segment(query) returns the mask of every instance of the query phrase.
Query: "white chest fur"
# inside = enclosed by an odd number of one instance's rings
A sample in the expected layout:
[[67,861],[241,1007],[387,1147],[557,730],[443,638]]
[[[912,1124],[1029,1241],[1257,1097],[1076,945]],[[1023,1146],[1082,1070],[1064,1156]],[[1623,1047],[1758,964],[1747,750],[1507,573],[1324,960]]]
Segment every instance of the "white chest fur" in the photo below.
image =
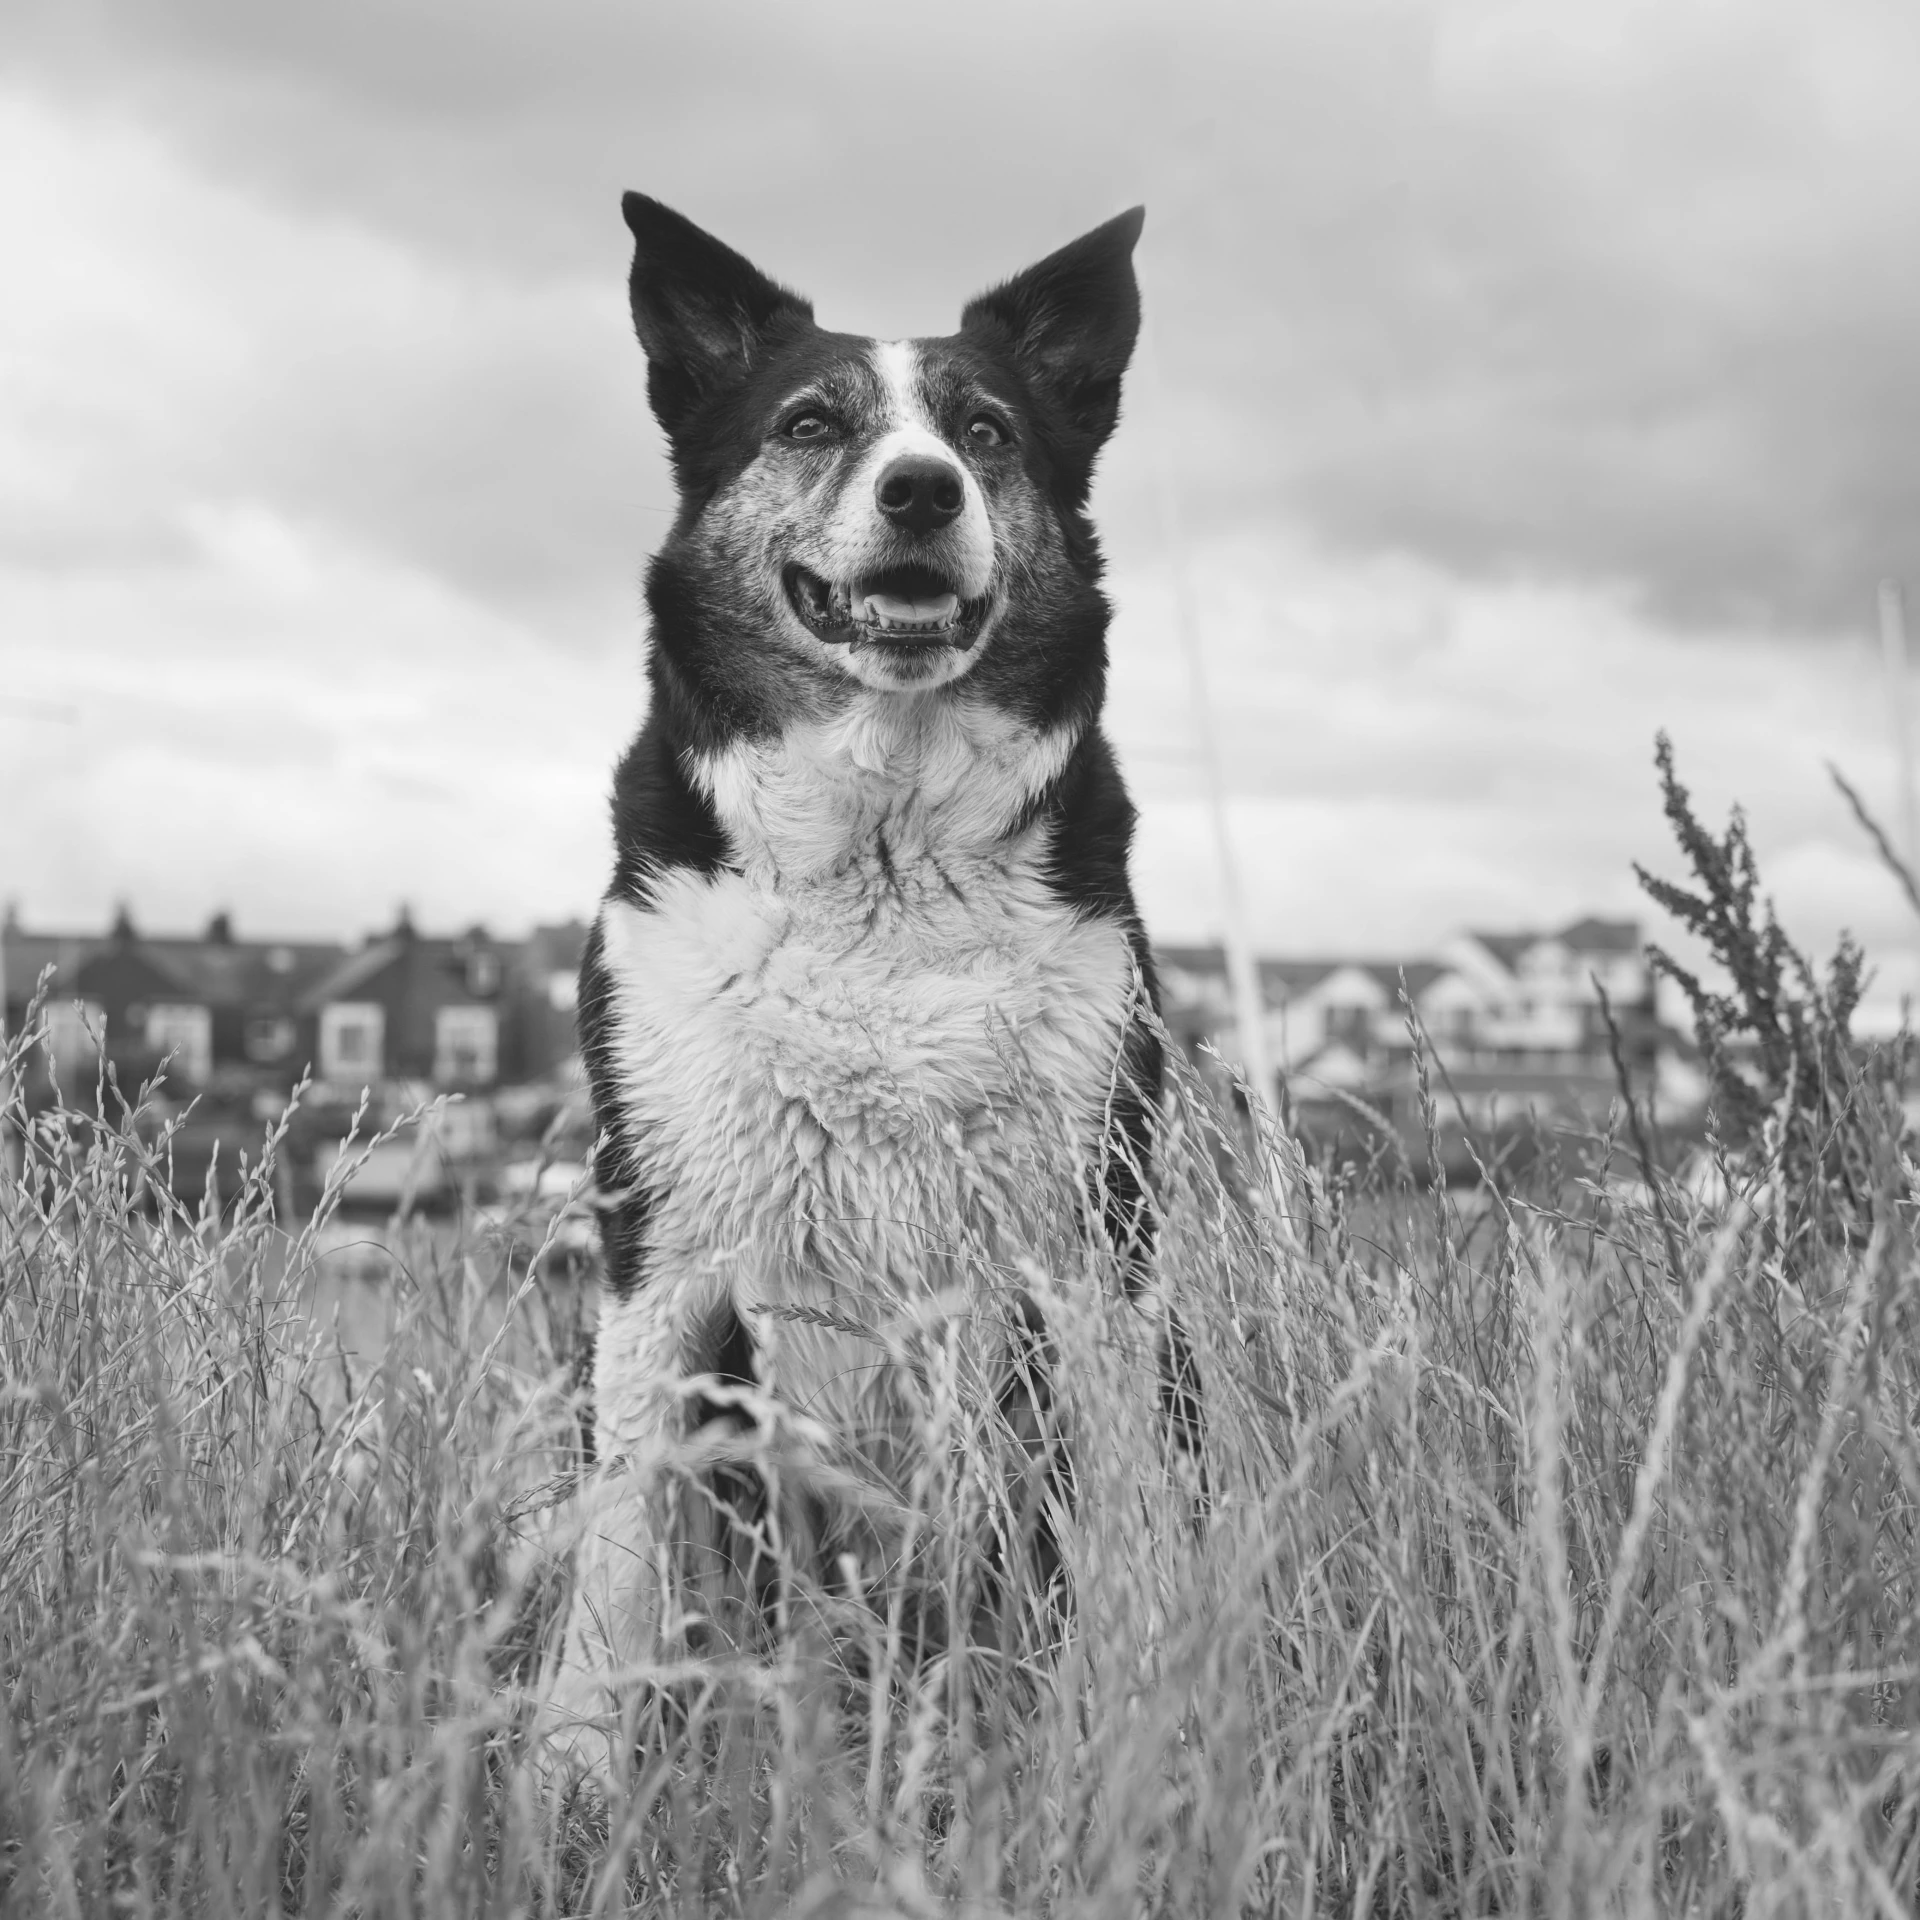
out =
[[1114,923],[1080,917],[1045,884],[1048,827],[1007,830],[1073,744],[944,698],[865,697],[850,713],[696,768],[742,862],[740,873],[665,875],[645,908],[612,900],[602,918],[624,1098],[653,1207],[648,1258],[686,1280],[708,1274],[745,1306],[883,1292],[894,1298],[947,1283],[957,1239],[991,1255],[1078,1204],[1112,1077],[1133,978],[1127,940]]

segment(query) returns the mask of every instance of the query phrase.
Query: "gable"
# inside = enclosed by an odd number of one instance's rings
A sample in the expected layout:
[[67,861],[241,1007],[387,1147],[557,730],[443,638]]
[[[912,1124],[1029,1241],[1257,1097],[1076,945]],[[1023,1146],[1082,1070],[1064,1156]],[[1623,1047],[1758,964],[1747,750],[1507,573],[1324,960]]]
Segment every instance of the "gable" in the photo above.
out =
[[1491,990],[1486,982],[1474,978],[1462,969],[1448,968],[1436,974],[1415,996],[1417,1005],[1423,1014],[1463,1010],[1480,1011],[1491,1010],[1502,1003],[1504,996]]
[[1352,1091],[1366,1089],[1372,1078],[1372,1070],[1366,1061],[1346,1045],[1336,1042],[1323,1048],[1294,1070],[1290,1078],[1309,1094],[1316,1088]]
[[1533,940],[1519,956],[1517,970],[1522,978],[1560,980],[1571,978],[1575,971],[1574,956],[1566,945],[1556,937],[1546,936]]
[[190,1002],[197,998],[189,984],[136,948],[116,945],[94,953],[77,968],[71,989],[83,997],[113,1008],[151,1001]]
[[1641,927],[1635,920],[1611,920],[1589,916],[1561,928],[1557,937],[1566,948],[1577,954],[1638,955],[1641,943]]
[[1356,963],[1342,963],[1297,997],[1296,1005],[1328,1011],[1385,1011],[1394,1004],[1394,998],[1372,971]]
[[373,942],[325,973],[301,994],[297,1004],[302,1012],[312,1012],[331,1002],[383,999],[383,989],[391,985],[387,978],[401,960],[401,945],[396,939]]

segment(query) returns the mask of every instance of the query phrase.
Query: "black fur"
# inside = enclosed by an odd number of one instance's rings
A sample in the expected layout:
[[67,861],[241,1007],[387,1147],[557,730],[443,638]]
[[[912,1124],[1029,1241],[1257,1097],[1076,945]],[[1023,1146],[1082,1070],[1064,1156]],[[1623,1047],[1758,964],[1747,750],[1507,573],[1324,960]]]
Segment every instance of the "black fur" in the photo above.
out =
[[617,1037],[611,1021],[611,990],[604,963],[600,926],[594,925],[583,956],[576,1017],[582,1054],[599,1132],[594,1165],[607,1284],[615,1296],[624,1296],[639,1280],[652,1198],[641,1183],[637,1143],[633,1140],[618,1097]]
[[1141,307],[1130,259],[1144,223],[1143,207],[1119,215],[968,304],[962,315],[962,334],[999,347],[1019,363],[1064,491],[1076,511],[1084,505],[1096,456],[1117,423],[1122,380],[1137,337]]
[[706,437],[700,431],[703,411],[740,381],[762,343],[776,336],[812,330],[811,303],[771,282],[739,254],[659,202],[631,191],[623,197],[623,212],[637,247],[629,283],[635,328],[648,358],[650,403],[668,434],[683,491],[689,477],[681,468],[682,449],[700,446]]
[[[645,901],[658,874],[677,867],[710,874],[727,863],[730,849],[707,800],[689,783],[672,742],[671,706],[657,699],[648,720],[616,770],[612,805],[616,864],[611,894],[639,903]],[[617,1090],[616,1039],[610,1016],[611,995],[597,923],[583,955],[577,1017],[582,1054],[601,1138],[596,1155],[596,1183],[601,1195],[601,1231],[609,1286],[618,1297],[639,1283],[650,1199],[640,1180],[639,1158]]]
[[[1160,999],[1151,951],[1131,893],[1126,864],[1135,814],[1105,736],[1090,731],[1035,810],[1052,824],[1049,882],[1062,899],[1091,917],[1115,918],[1125,926],[1147,1007],[1157,1016]],[[1163,1091],[1164,1059],[1154,1022],[1137,1019],[1127,1035],[1112,1098],[1111,1125],[1099,1168],[1101,1208],[1109,1241],[1126,1259],[1130,1286],[1139,1286],[1153,1245],[1153,1219],[1143,1176],[1150,1159],[1152,1122]]]

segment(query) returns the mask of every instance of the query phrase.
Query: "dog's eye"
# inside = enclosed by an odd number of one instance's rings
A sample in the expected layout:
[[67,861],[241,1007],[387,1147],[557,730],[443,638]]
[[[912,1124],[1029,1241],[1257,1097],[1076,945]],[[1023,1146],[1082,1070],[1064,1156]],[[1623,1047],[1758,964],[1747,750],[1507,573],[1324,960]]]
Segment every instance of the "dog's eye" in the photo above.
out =
[[992,414],[983,412],[975,415],[968,421],[966,428],[967,437],[978,447],[993,448],[1007,444],[1010,434],[1004,423]]
[[803,442],[817,441],[830,436],[832,429],[830,421],[818,411],[806,410],[795,414],[784,423],[780,430],[785,438]]

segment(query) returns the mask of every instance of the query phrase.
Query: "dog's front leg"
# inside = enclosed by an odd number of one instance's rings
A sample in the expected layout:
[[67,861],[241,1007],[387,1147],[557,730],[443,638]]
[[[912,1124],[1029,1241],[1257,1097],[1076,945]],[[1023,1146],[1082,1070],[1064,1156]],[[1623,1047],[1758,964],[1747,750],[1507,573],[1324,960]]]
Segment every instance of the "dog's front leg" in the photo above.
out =
[[602,1305],[595,1352],[594,1389],[598,1469],[582,1502],[568,1619],[557,1662],[547,1687],[535,1738],[548,1771],[619,1780],[632,1760],[620,1707],[678,1635],[677,1556],[670,1452],[682,1436],[689,1356],[709,1289],[660,1277]]

